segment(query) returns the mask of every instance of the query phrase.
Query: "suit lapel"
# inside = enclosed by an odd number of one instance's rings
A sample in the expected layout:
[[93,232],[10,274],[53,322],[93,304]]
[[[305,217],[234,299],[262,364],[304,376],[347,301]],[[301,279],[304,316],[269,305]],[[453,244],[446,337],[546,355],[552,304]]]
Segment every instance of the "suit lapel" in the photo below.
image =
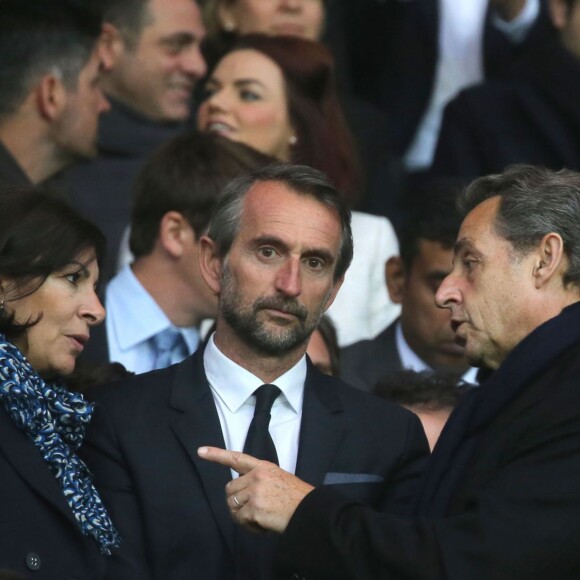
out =
[[68,504],[58,481],[51,472],[40,452],[29,437],[16,426],[12,419],[5,410],[3,406],[0,406],[0,448],[8,461],[25,482],[59,511],[80,532],[77,522]]
[[369,351],[373,356],[366,356],[360,360],[357,370],[360,376],[364,377],[368,385],[365,390],[371,393],[379,378],[389,373],[403,370],[403,366],[399,354],[396,341],[396,329],[400,319],[397,319],[386,329],[368,345]]
[[336,389],[329,383],[327,377],[315,369],[308,360],[308,369],[305,387],[296,471],[297,476],[315,486],[321,485],[332,464],[340,443],[346,431],[342,402],[336,393]]
[[177,370],[172,391],[170,405],[175,411],[171,420],[171,428],[187,452],[197,469],[211,510],[233,557],[235,541],[235,529],[225,499],[225,484],[231,480],[230,469],[199,458],[197,452],[198,447],[205,445],[226,448],[216,408],[203,366],[203,349],[199,349],[196,353],[181,364]]

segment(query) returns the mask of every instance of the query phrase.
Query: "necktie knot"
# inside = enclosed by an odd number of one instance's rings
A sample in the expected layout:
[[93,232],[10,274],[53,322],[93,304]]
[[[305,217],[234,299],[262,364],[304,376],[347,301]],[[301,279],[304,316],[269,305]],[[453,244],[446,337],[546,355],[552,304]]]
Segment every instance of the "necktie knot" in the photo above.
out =
[[179,330],[174,327],[169,327],[152,337],[152,342],[155,352],[155,363],[154,368],[164,368],[170,365],[175,351],[179,355],[174,358],[181,360],[187,356],[187,349],[184,338]]
[[265,414],[270,414],[274,402],[281,393],[280,389],[274,385],[270,384],[265,384],[255,390],[254,394],[256,398],[255,409],[254,414],[262,413]]
[[268,384],[264,384],[254,392],[256,400],[255,405],[254,415],[249,428],[244,447],[244,452],[254,456],[259,459],[263,459],[278,464],[278,459],[275,446],[269,431],[269,426],[271,415],[271,409],[274,402],[281,393],[280,389],[274,385]]

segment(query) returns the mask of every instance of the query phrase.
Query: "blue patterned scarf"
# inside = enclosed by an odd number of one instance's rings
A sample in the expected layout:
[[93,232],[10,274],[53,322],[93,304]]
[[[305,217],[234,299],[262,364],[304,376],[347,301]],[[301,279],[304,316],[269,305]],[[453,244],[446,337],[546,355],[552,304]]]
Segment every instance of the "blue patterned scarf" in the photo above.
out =
[[91,475],[86,465],[76,454],[82,442],[93,412],[93,405],[85,401],[82,395],[70,392],[61,385],[46,382],[37,374],[17,347],[0,334],[0,400],[18,427],[30,437],[63,489],[64,495],[84,535],[93,536],[103,554],[110,555],[112,547],[118,547],[120,538],[110,519],[98,493],[91,481]]

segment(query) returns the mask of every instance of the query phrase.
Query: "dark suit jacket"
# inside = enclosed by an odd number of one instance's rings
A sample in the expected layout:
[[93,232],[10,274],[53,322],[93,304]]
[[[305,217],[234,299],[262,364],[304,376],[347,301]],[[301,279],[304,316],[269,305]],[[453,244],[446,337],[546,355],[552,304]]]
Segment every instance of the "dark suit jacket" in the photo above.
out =
[[580,170],[580,111],[578,105],[580,97],[580,62],[556,40],[538,47],[514,67],[509,81],[491,81],[464,91],[447,106],[432,170],[434,174],[470,179],[491,173],[501,172],[506,166],[516,163],[526,163],[546,166],[555,169],[565,168]]
[[[330,0],[328,8],[326,40],[335,55],[342,83],[347,90],[377,106],[387,113],[389,121],[389,136],[395,153],[403,155],[414,136],[419,122],[428,104],[433,87],[438,56],[438,39],[439,19],[438,0]],[[513,44],[486,19],[483,50],[486,78],[497,78],[502,76],[508,64],[544,37],[550,27],[544,10],[523,43]]]
[[27,175],[1,141],[0,142],[0,190],[17,186],[31,186],[32,184]]
[[[240,573],[235,563],[238,535],[225,502],[224,487],[231,478],[230,469],[198,459],[197,448],[202,445],[225,447],[219,420],[203,367],[203,351],[170,368],[140,375],[119,383],[95,390],[89,395],[99,404],[85,444],[85,456],[124,539],[124,544],[108,571],[108,577],[126,580],[154,577],[164,580],[199,579],[209,580],[250,579]],[[399,408],[355,390],[339,381],[321,374],[309,363],[305,391],[296,474],[316,487],[326,482],[350,496],[377,505],[380,501],[403,507],[415,490],[416,479],[426,453],[424,434],[416,417]]]
[[405,578],[414,580],[571,580],[580,578],[580,429],[580,303],[574,304],[527,336],[480,388],[468,392],[448,422],[435,449],[419,495],[416,519],[406,519],[384,514],[342,500],[330,490],[314,490],[298,507],[283,537],[283,578],[376,580]]
[[[110,361],[106,324],[103,323],[99,325],[91,328],[90,339],[77,362],[95,364],[106,364],[114,361]],[[101,300],[104,305],[104,295]]]
[[148,120],[136,112],[115,101],[111,101],[111,110],[100,117],[99,126],[99,152],[96,159],[76,165],[65,171],[54,185],[55,189],[63,189],[70,195],[71,203],[80,211],[100,227],[107,238],[107,260],[100,278],[105,281],[114,275],[120,242],[125,228],[129,225],[134,181],[148,157],[164,143],[177,135],[184,130],[185,125],[181,123],[161,123]]
[[83,535],[66,501],[59,483],[49,470],[40,453],[26,434],[19,430],[5,410],[0,405],[0,569],[7,569],[35,579],[56,580],[91,580],[104,577],[105,558],[101,556],[95,540]]
[[363,391],[371,392],[379,379],[389,373],[403,370],[396,343],[396,330],[398,319],[373,339],[360,341],[341,350],[340,358],[341,378],[347,383]]

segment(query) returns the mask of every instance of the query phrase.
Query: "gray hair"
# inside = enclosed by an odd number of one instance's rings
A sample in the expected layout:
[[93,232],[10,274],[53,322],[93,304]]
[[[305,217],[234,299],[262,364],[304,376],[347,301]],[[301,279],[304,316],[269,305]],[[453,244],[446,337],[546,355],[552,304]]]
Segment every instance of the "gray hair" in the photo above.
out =
[[511,243],[516,252],[527,253],[535,247],[546,234],[557,233],[563,238],[564,251],[569,261],[569,267],[563,278],[564,284],[580,283],[580,174],[566,169],[555,171],[544,168],[527,165],[514,165],[507,168],[503,173],[481,177],[472,182],[460,196],[458,202],[460,210],[464,216],[485,200],[500,195],[500,202],[494,226],[496,232]]
[[326,207],[336,210],[339,216],[341,225],[341,244],[334,274],[335,281],[344,275],[351,263],[353,254],[353,244],[351,228],[351,213],[342,200],[342,197],[322,172],[306,166],[283,163],[275,163],[232,180],[225,188],[219,200],[213,217],[210,224],[208,235],[216,244],[220,257],[226,257],[241,227],[244,199],[251,187],[258,182],[276,182],[284,184],[295,193],[312,197]]

